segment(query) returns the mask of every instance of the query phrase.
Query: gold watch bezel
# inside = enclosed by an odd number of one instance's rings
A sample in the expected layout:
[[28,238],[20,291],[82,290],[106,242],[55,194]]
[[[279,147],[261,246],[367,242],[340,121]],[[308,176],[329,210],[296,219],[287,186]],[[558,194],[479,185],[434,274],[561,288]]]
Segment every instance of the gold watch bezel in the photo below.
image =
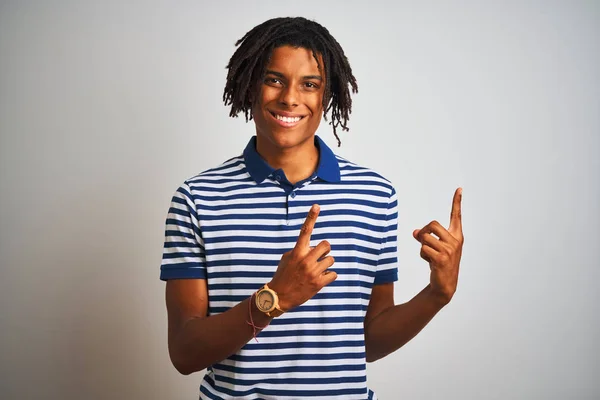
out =
[[[273,290],[269,288],[266,283],[262,288],[257,291],[255,297],[255,304],[258,310],[270,317],[278,317],[285,312],[279,307],[279,299],[277,293]],[[266,292],[270,294],[273,299],[273,304],[269,308],[265,308],[261,306],[259,302],[261,295]]]

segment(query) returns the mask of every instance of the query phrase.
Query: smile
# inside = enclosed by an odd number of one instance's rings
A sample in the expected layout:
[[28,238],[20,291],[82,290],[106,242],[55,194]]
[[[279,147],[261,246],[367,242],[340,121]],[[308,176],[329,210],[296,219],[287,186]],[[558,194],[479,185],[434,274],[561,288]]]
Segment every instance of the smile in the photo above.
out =
[[274,118],[278,124],[286,127],[290,127],[294,126],[300,122],[304,117],[305,116],[293,116],[295,117],[284,116],[271,111],[270,112],[270,113]]

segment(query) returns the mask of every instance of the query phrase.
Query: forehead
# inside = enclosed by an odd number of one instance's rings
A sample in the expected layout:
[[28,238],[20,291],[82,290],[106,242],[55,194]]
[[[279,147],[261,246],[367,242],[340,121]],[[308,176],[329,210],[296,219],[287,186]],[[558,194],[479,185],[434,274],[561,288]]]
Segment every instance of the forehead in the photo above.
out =
[[317,53],[317,59],[319,59],[319,63],[316,61],[312,50],[301,47],[294,47],[289,45],[285,45],[274,48],[271,55],[267,63],[266,68],[270,70],[274,70],[278,72],[290,74],[313,75],[321,75],[320,66],[324,65],[321,55]]

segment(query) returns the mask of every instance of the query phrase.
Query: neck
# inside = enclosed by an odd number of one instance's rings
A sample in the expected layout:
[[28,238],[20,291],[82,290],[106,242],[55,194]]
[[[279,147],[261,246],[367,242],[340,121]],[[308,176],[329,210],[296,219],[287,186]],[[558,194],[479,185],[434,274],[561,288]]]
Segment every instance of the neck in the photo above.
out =
[[294,184],[300,181],[308,178],[316,171],[319,160],[319,151],[314,143],[314,136],[303,142],[295,146],[288,148],[279,148],[274,146],[267,140],[262,140],[258,135],[256,146],[257,151],[264,160],[274,169],[282,169],[290,183]]

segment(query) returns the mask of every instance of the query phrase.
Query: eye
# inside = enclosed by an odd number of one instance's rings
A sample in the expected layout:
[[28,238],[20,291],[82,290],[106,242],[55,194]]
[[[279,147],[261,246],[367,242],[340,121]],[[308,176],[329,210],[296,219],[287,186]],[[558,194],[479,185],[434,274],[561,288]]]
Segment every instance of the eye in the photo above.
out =
[[282,83],[278,78],[268,77],[264,79],[264,83],[273,86],[282,85]]
[[304,83],[305,87],[309,89],[317,89],[320,87],[317,84],[309,81],[308,81]]

